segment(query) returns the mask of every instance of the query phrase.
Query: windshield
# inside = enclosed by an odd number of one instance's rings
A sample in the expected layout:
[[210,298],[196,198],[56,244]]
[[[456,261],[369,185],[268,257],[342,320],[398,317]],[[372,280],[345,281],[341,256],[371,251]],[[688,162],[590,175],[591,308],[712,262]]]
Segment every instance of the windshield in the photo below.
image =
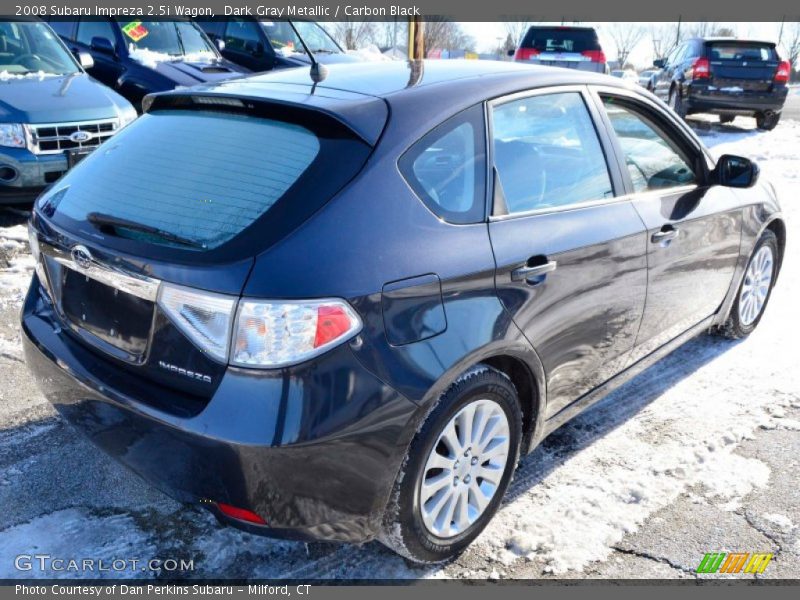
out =
[[7,79],[35,74],[50,75],[74,74],[80,71],[75,61],[46,24],[39,22],[0,21],[0,78]]
[[214,47],[208,42],[199,29],[194,24],[184,21],[120,21],[119,23],[131,53],[146,52],[169,57],[180,58],[188,56],[212,59],[217,57]]
[[709,56],[712,60],[759,61],[770,61],[777,60],[776,48],[771,44],[752,42],[726,41],[724,42],[716,42],[708,44],[709,52]]
[[[277,52],[288,54],[295,52],[304,53],[303,47],[291,25],[285,21],[262,21],[261,24],[270,42]],[[300,34],[308,47],[314,53],[341,53],[341,50],[325,30],[315,22],[303,21],[291,21]]]

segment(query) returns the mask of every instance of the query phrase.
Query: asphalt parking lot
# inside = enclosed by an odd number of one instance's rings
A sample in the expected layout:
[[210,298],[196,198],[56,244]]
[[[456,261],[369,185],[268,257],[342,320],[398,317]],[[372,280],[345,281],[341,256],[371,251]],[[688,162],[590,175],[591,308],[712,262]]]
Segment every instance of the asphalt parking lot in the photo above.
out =
[[537,451],[523,460],[501,511],[476,543],[453,563],[424,568],[411,565],[374,542],[360,547],[275,541],[220,527],[208,513],[175,503],[109,459],[65,424],[40,395],[25,368],[19,343],[17,316],[32,266],[24,231],[25,213],[0,209],[0,507],[0,579],[77,575],[50,570],[20,571],[15,565],[18,555],[42,552],[61,558],[191,558],[194,569],[178,572],[141,570],[98,575],[147,577],[328,578],[386,579],[424,577],[483,579],[518,578],[692,578],[705,552],[767,552],[775,555],[761,578],[800,578],[800,378],[797,368],[797,348],[800,332],[796,298],[800,292],[799,229],[800,152],[800,96],[793,94],[781,125],[771,132],[756,132],[752,119],[741,118],[724,127],[709,117],[691,119],[702,139],[717,152],[740,153],[756,159],[781,194],[790,232],[783,272],[760,328],[746,341],[734,342],[704,336],[697,338],[630,382],[583,416],[554,433]]

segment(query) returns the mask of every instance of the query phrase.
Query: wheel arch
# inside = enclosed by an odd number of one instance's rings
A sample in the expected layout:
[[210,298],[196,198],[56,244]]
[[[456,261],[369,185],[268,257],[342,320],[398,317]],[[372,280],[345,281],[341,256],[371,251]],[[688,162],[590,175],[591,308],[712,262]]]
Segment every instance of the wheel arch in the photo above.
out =
[[776,282],[780,272],[783,258],[785,253],[786,235],[786,225],[782,218],[776,217],[769,221],[764,228],[764,231],[772,231],[776,236],[778,243],[778,254],[777,261]]

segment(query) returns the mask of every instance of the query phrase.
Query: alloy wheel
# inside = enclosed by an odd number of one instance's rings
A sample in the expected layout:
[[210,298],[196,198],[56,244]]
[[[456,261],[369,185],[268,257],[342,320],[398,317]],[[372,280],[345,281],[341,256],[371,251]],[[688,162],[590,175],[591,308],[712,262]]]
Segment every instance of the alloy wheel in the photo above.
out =
[[772,250],[768,245],[764,245],[758,250],[749,263],[742,286],[739,299],[739,318],[742,325],[748,326],[755,322],[761,313],[766,302],[772,280],[774,260]]
[[510,425],[505,412],[499,404],[489,399],[478,399],[467,404],[449,421],[440,434],[427,459],[418,489],[419,504],[423,522],[428,531],[439,538],[450,538],[461,534],[480,518],[496,493],[507,466],[510,448]]

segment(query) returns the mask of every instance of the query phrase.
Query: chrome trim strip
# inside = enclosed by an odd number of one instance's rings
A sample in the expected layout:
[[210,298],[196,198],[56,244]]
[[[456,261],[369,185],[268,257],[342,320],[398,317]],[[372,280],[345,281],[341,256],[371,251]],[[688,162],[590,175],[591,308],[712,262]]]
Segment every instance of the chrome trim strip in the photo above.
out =
[[[24,125],[29,150],[35,154],[42,155],[63,153],[66,149],[62,148],[60,142],[70,141],[68,135],[59,134],[55,136],[39,136],[39,130],[49,128],[56,129],[68,127],[91,127],[112,124],[112,129],[107,131],[89,132],[93,137],[85,142],[79,143],[75,149],[95,148],[121,130],[123,124],[118,116],[113,118],[87,121],[51,123],[34,123]],[[40,150],[40,142],[58,142],[58,149]]]
[[136,275],[93,261],[86,267],[79,266],[69,254],[53,249],[48,248],[48,252],[42,249],[42,253],[50,257],[62,266],[115,289],[155,303],[157,299],[161,281],[157,279],[142,275]]

